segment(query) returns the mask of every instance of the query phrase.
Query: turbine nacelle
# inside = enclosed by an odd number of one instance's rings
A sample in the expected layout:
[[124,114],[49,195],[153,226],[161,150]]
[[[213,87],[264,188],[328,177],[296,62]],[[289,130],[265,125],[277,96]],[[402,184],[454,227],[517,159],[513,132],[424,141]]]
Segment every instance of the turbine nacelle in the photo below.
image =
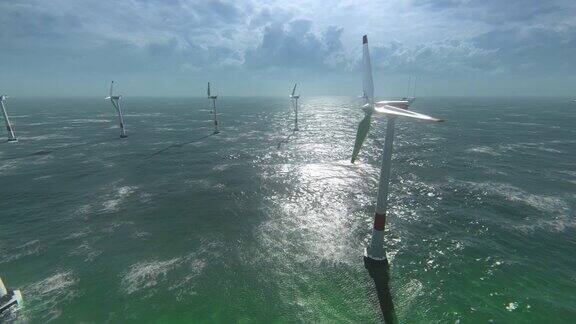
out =
[[113,93],[114,85],[114,81],[111,81],[111,83],[109,91],[109,96],[106,97],[105,100],[118,100],[122,99],[122,96],[120,95],[114,96]]
[[6,95],[0,95],[0,101],[4,101],[10,97]]

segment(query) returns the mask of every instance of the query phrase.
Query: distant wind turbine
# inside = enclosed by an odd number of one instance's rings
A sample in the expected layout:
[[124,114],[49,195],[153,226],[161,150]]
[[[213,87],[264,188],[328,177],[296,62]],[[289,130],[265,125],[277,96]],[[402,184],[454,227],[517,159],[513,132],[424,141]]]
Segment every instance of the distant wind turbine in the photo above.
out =
[[211,99],[213,104],[212,107],[212,111],[214,119],[214,130],[213,134],[218,134],[219,132],[218,127],[217,114],[216,103],[217,95],[212,96],[211,94],[210,87],[210,82],[208,82],[207,91],[207,96],[210,101]]
[[[407,101],[411,104],[415,101],[416,97],[416,83],[417,79],[415,76],[414,79],[410,76],[409,79],[407,92],[405,97],[402,98],[402,100]],[[412,81],[412,79],[413,80],[413,84]],[[411,92],[412,89],[412,94]]]
[[110,100],[112,104],[118,112],[120,124],[121,132],[120,138],[126,138],[127,136],[126,134],[124,121],[123,116],[123,112],[120,105],[120,101],[123,97],[121,95],[115,96],[113,95],[113,91],[114,81],[112,81],[111,84],[109,92],[109,96],[104,99],[109,100]]
[[363,35],[363,93],[364,103],[363,108],[365,116],[359,125],[351,160],[352,164],[356,159],[370,128],[371,118],[374,113],[387,115],[387,127],[380,176],[376,210],[374,220],[371,244],[366,251],[366,256],[365,260],[372,264],[377,264],[386,261],[386,256],[383,245],[385,224],[387,210],[391,160],[393,144],[395,119],[398,116],[409,117],[428,121],[439,122],[443,120],[407,110],[412,102],[410,100],[374,102],[374,90],[367,36]]
[[293,107],[295,114],[295,122],[294,131],[298,131],[299,130],[298,125],[298,100],[300,97],[299,95],[295,95],[296,87],[297,87],[297,83],[295,83],[292,93],[290,96]]
[[8,97],[8,96],[4,95],[0,95],[0,103],[4,117],[7,131],[8,133],[8,142],[14,143],[18,142],[18,139],[16,138],[11,124],[7,113],[5,107],[4,103]]

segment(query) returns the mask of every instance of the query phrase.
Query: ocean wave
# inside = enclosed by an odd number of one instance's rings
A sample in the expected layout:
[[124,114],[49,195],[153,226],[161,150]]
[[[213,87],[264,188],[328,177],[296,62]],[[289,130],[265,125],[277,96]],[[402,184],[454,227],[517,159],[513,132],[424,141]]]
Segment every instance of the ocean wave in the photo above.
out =
[[472,148],[466,150],[466,152],[470,153],[474,153],[485,154],[493,156],[497,156],[501,155],[501,154],[497,152],[497,149],[487,146],[480,146]]
[[73,120],[69,120],[65,121],[65,122],[73,124],[77,124],[96,123],[107,123],[111,122],[111,120],[105,119],[71,119]]
[[94,259],[103,253],[99,250],[95,250],[88,242],[84,242],[70,252],[70,255],[79,256],[83,256],[83,261],[86,262],[90,262],[94,260]]
[[24,287],[22,290],[26,305],[24,309],[25,313],[33,313],[35,318],[41,318],[43,323],[57,319],[61,314],[61,308],[75,296],[75,290],[73,289],[77,282],[73,270],[59,272],[39,281]]
[[113,190],[113,194],[114,198],[112,198],[102,203],[102,206],[105,212],[114,212],[119,210],[119,205],[126,199],[134,193],[139,187],[133,186],[123,186]]
[[44,180],[48,179],[52,177],[52,175],[44,175],[46,176],[42,176],[33,178],[34,181],[43,180]]
[[163,261],[145,261],[132,265],[128,271],[123,277],[121,283],[121,287],[127,294],[131,294],[155,286],[166,277],[167,273],[174,268],[181,259],[179,258],[174,258]]
[[14,248],[9,255],[0,258],[0,264],[2,263],[14,261],[24,257],[36,254],[46,247],[41,245],[39,240],[37,238],[36,240],[32,240],[25,243]]
[[480,191],[487,195],[497,196],[503,198],[507,201],[516,203],[520,203],[540,211],[539,217],[535,219],[531,218],[521,223],[513,223],[512,227],[526,231],[531,231],[540,228],[544,228],[555,231],[563,231],[567,228],[571,228],[576,227],[576,221],[571,213],[572,211],[569,204],[562,197],[545,195],[540,195],[526,192],[519,188],[507,183],[485,182],[463,182],[464,186],[468,187],[475,191]]
[[78,139],[78,137],[69,136],[61,134],[44,134],[46,135],[30,136],[32,137],[25,136],[21,136],[22,141],[23,140],[30,141],[40,141],[44,140],[61,139]]
[[22,164],[20,161],[16,160],[12,160],[10,161],[4,162],[0,164],[0,175],[7,174],[8,174],[12,171],[19,168]]

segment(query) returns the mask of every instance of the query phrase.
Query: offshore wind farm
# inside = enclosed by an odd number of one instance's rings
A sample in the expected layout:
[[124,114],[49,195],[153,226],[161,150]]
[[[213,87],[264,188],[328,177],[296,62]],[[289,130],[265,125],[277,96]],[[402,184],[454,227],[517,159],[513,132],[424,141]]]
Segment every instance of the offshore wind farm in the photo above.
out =
[[570,81],[576,69],[568,59],[573,43],[571,4],[557,0],[532,5],[533,13],[517,2],[476,4],[460,2],[314,3],[189,1],[117,3],[111,12],[109,2],[89,0],[71,7],[28,0],[0,4],[3,45],[0,57],[0,94],[5,130],[0,152],[0,323],[460,323],[571,323],[576,315],[575,289],[576,179],[576,113]]
[[[305,96],[301,103],[301,130],[278,150],[276,146],[293,124],[285,115],[291,104],[285,96],[274,98],[222,97],[222,133],[199,140],[214,130],[206,99],[130,98],[130,138],[118,139],[118,115],[99,99],[15,100],[10,107],[19,132],[20,143],[0,145],[0,170],[3,181],[1,207],[3,218],[2,239],[0,266],[6,287],[20,289],[25,303],[18,315],[31,321],[143,321],[147,319],[228,322],[243,318],[247,320],[378,322],[382,316],[374,284],[363,265],[364,248],[370,244],[387,118],[375,118],[357,161],[349,163],[363,104],[358,98]],[[390,266],[388,284],[398,322],[438,322],[472,319],[523,321],[553,318],[569,321],[573,284],[563,279],[571,274],[571,246],[565,243],[573,229],[570,189],[574,180],[571,170],[574,152],[566,149],[574,140],[571,122],[575,116],[570,103],[563,99],[519,100],[511,105],[496,99],[439,99],[419,97],[412,109],[446,119],[442,125],[396,119],[385,246]],[[532,172],[546,157],[550,169]],[[98,299],[105,311],[93,309],[93,299]],[[543,243],[554,251],[537,249]],[[542,104],[550,107],[543,117]]]

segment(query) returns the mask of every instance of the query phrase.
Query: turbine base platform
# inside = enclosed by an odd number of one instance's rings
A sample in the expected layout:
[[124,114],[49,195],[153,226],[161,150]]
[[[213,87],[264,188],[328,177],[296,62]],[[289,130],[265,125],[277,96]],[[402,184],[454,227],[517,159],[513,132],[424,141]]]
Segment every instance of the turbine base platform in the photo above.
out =
[[0,316],[7,314],[11,311],[19,309],[22,304],[22,296],[20,290],[7,290],[1,278],[0,279]]
[[7,142],[12,143],[18,143],[18,139],[16,138],[10,138],[12,139],[8,139]]
[[219,134],[221,132],[219,131],[215,131],[213,132],[214,136],[215,134]]
[[129,136],[127,135],[120,135],[120,138],[126,138]]
[[22,296],[20,290],[11,290],[5,296],[1,297],[0,298],[0,315],[4,315],[3,314],[8,312],[11,310],[16,310],[20,308],[22,304]]

